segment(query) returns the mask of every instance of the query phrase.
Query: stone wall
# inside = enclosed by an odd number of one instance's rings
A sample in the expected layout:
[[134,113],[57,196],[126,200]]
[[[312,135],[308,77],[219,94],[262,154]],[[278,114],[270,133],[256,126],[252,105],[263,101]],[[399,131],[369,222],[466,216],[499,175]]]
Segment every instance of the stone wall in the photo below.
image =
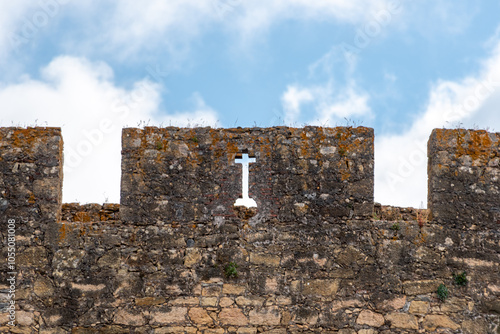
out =
[[241,195],[242,164],[235,164],[235,158],[246,152],[257,160],[250,165],[249,182],[250,197],[258,204],[257,213],[252,222],[273,219],[282,221],[315,220],[321,218],[338,218],[369,217],[373,210],[373,182],[374,176],[373,129],[361,127],[355,128],[324,128],[314,127],[296,128],[280,127],[264,129],[258,128],[219,129],[204,128],[188,129],[147,127],[143,129],[123,129],[122,146],[121,216],[123,220],[140,224],[160,221],[193,222],[206,222],[235,216],[234,203]]
[[63,146],[60,128],[30,128],[26,129],[11,127],[9,128],[0,128],[0,209],[3,224],[6,217],[15,218],[23,217],[25,219],[35,220],[47,223],[60,220],[60,210],[62,195],[62,150]]
[[435,129],[431,134],[428,144],[428,177],[429,181],[428,206],[431,210],[433,218],[437,221],[449,224],[486,226],[496,229],[500,228],[500,133],[489,133],[483,130],[455,130]]
[[[3,327],[7,324],[9,313],[5,312],[12,299],[8,297],[14,292],[19,325],[23,325],[22,318],[32,318],[34,311],[40,312],[44,306],[31,303],[34,292],[33,280],[38,277],[48,277],[52,276],[51,259],[51,252],[53,241],[58,236],[57,225],[61,218],[63,143],[60,128],[12,128],[0,128],[0,238],[2,242],[0,268],[0,322]],[[0,333],[32,333],[31,329],[22,326],[14,328],[6,327],[0,328]],[[16,288],[11,291],[11,283]],[[15,278],[14,283],[8,280]],[[25,293],[16,294],[20,290]]]
[[[24,226],[50,226],[42,231],[27,229],[17,237],[18,267],[16,286],[16,327],[6,326],[8,313],[0,313],[0,333],[86,334],[91,333],[203,333],[266,333],[270,334],[301,333],[371,334],[408,333],[500,333],[500,236],[496,225],[454,224],[429,219],[429,211],[375,205],[371,216],[356,213],[356,206],[350,207],[346,217],[321,210],[323,204],[310,194],[308,185],[331,176],[318,174],[310,177],[297,174],[302,186],[293,190],[301,194],[278,203],[294,209],[288,214],[262,200],[267,195],[258,184],[269,182],[276,187],[273,192],[294,195],[283,179],[269,172],[270,181],[260,180],[265,173],[257,168],[258,163],[269,166],[250,146],[233,149],[234,154],[246,149],[258,159],[249,172],[259,176],[251,182],[251,196],[258,202],[257,213],[233,210],[234,200],[240,196],[241,167],[232,165],[233,157],[218,157],[224,162],[214,162],[208,149],[196,147],[203,135],[198,134],[186,148],[180,148],[181,141],[169,140],[142,152],[146,158],[133,152],[149,141],[156,145],[158,130],[124,130],[124,142],[136,134],[135,143],[124,144],[124,183],[135,181],[138,188],[128,185],[122,191],[131,202],[122,199],[122,204],[87,205],[67,204],[62,206],[61,219],[41,224],[38,217],[26,216]],[[222,173],[238,185],[226,186],[220,196],[226,203],[212,216],[196,215],[196,211],[162,211],[158,198],[143,189],[169,191],[167,186],[153,175],[155,168],[173,180],[177,175],[190,187],[178,189],[179,195],[160,199],[177,203],[187,200],[194,186],[188,183],[201,174],[212,187],[212,179],[223,181]],[[297,159],[299,166],[283,164],[277,166],[297,172],[344,157],[330,159]],[[5,264],[0,261],[0,304],[8,302]],[[343,199],[362,205],[365,197],[350,194],[349,186],[341,184]],[[343,131],[364,132],[359,129],[307,129],[293,129],[292,133],[313,133]],[[216,210],[218,205],[196,200],[203,215]],[[449,289],[449,297],[439,300],[437,290],[441,283]],[[348,166],[365,166],[346,150]],[[186,129],[172,129],[163,131],[194,138]],[[461,287],[453,275],[465,273],[468,282]],[[249,130],[235,129],[212,136],[222,137]],[[318,194],[332,194],[335,190],[320,187]],[[323,154],[336,154],[339,148],[329,148]],[[193,129],[194,133],[211,133],[208,129]],[[143,206],[130,200],[143,200],[151,206]],[[5,245],[6,233],[2,226],[0,237]],[[150,158],[156,154],[159,159],[156,167]],[[227,152],[227,138],[219,152]],[[332,200],[333,207],[343,207],[337,200]],[[169,173],[170,167],[178,168],[178,174]],[[321,144],[310,149],[321,152]],[[7,258],[5,246],[0,256]],[[294,204],[307,201],[307,207]],[[277,128],[273,132],[280,133],[286,128]],[[170,156],[186,152],[180,158]]]

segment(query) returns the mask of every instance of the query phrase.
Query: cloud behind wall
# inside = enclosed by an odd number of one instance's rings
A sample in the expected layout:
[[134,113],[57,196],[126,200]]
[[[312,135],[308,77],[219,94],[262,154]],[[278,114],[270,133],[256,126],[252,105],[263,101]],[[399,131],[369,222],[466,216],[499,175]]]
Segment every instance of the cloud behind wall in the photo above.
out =
[[433,127],[489,128],[500,132],[500,99],[500,29],[493,9],[500,6],[487,1],[445,0],[412,2],[407,0],[254,0],[154,0],[143,2],[131,1],[17,0],[0,2],[0,126],[21,125],[62,126],[65,144],[64,202],[119,202],[121,128],[126,126],[161,125],[194,126],[302,125],[307,124],[329,126],[358,124],[375,127],[375,200],[384,204],[419,207],[427,202],[426,144]]
[[375,200],[384,203],[390,203],[394,205],[419,207],[423,203],[424,208],[427,203],[427,141],[433,128],[463,128],[472,129],[476,128],[487,129],[491,131],[500,131],[500,114],[498,106],[500,105],[500,42],[494,41],[491,56],[482,61],[479,71],[457,81],[441,80],[433,85],[429,92],[425,110],[416,115],[413,121],[406,130],[399,134],[387,134],[376,136],[375,145]]
[[[500,42],[493,39],[490,43],[492,48],[490,56],[479,63],[480,68],[477,72],[456,81],[440,80],[432,85],[422,111],[418,111],[408,125],[402,125],[400,133],[376,133],[375,139],[375,200],[380,203],[400,206],[427,207],[427,141],[434,128],[453,128],[457,127],[470,128],[487,128],[493,131],[500,131],[500,116],[498,108],[500,104]],[[330,81],[322,85],[302,86],[294,84],[288,86],[281,99],[286,124],[296,124],[298,120],[307,117],[304,123],[333,126],[342,124],[344,119],[361,120],[370,119],[374,114],[370,104],[370,95],[359,88],[353,80],[342,86]],[[306,114],[304,110],[309,106],[310,111]]]
[[119,202],[121,147],[121,128],[129,126],[145,125],[148,121],[151,125],[200,126],[215,126],[217,122],[217,113],[206,105],[202,97],[194,93],[191,102],[192,106],[190,110],[171,113],[159,109],[161,87],[149,78],[135,82],[130,90],[117,86],[114,81],[112,68],[102,62],[91,62],[83,58],[62,56],[55,59],[40,71],[40,79],[35,80],[26,75],[18,84],[0,86],[0,105],[5,106],[0,121],[2,126],[62,126],[65,161],[64,169],[63,198],[65,202],[79,201],[84,202]]

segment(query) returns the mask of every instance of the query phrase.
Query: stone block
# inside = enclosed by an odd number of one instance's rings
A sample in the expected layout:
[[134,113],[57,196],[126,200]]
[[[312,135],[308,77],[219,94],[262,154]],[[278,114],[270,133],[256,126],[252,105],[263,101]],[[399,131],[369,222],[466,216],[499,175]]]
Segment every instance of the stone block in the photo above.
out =
[[460,329],[460,325],[459,325],[451,320],[448,316],[442,315],[438,315],[430,314],[432,315],[427,315],[424,319],[423,323],[423,327],[428,331],[433,331],[437,329],[435,328],[448,328],[454,330]]
[[316,279],[318,280],[310,280],[305,282],[303,288],[303,294],[308,295],[316,295],[328,297],[334,296],[337,292],[339,288],[340,280],[337,279],[333,280]]
[[206,325],[213,324],[213,319],[209,316],[207,311],[203,308],[190,308],[188,312],[189,318],[190,318],[192,322],[198,325]]
[[360,325],[367,325],[373,327],[380,327],[384,325],[385,321],[384,316],[381,314],[373,312],[369,310],[365,310],[361,311],[357,318],[356,323]]
[[385,316],[385,320],[391,323],[391,328],[409,329],[418,330],[419,326],[418,325],[417,317],[413,315],[411,315],[404,313],[390,313]]
[[250,323],[254,325],[276,326],[280,324],[280,315],[278,307],[265,307],[260,309],[250,311],[249,315]]
[[429,311],[430,307],[429,302],[423,301],[412,301],[410,305],[409,312],[413,314],[427,314]]
[[219,314],[218,317],[220,322],[225,325],[242,326],[246,326],[249,322],[247,318],[239,308],[223,308]]
[[152,323],[161,325],[164,324],[172,324],[176,323],[177,324],[186,322],[187,308],[183,307],[171,307],[173,308],[162,310],[158,310],[151,312]]

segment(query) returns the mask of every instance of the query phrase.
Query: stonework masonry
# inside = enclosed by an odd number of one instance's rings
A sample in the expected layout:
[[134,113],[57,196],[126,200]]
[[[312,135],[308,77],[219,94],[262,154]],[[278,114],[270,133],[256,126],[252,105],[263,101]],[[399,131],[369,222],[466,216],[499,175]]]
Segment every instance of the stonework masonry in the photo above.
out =
[[190,129],[168,128],[147,128],[143,129],[124,129],[122,139],[121,218],[126,221],[148,224],[167,219],[181,223],[193,221],[202,223],[236,216],[233,207],[237,198],[241,197],[241,164],[235,164],[235,158],[243,153],[247,153],[256,158],[256,162],[250,165],[250,195],[256,199],[259,208],[252,222],[274,219],[284,222],[296,221],[298,216],[302,220],[316,220],[322,218],[365,218],[371,216],[373,209],[373,173],[374,169],[373,130],[368,128],[328,128],[308,127],[300,129],[281,127],[266,129],[218,129],[204,128]]
[[[270,334],[305,333],[371,334],[408,333],[500,333],[500,226],[498,216],[499,134],[468,130],[434,130],[429,140],[429,197],[427,210],[381,206],[373,202],[374,137],[372,128],[279,127],[266,129],[148,128],[123,130],[121,204],[61,204],[63,159],[61,131],[56,128],[0,128],[0,237],[2,244],[0,267],[0,309],[5,309],[9,301],[7,230],[8,220],[16,220],[16,326],[8,326],[8,312],[0,312],[0,333],[86,334],[91,333],[266,333]],[[234,160],[245,153],[256,159],[249,169],[249,195],[257,202],[257,208],[233,207],[241,194],[242,167]],[[442,283],[450,294],[441,300],[436,292]],[[467,283],[461,286],[454,277],[465,272]]]
[[429,156],[429,205],[434,215],[435,220],[449,223],[454,222],[461,225],[468,225],[472,224],[497,228],[500,223],[500,133],[489,133],[484,131],[451,130],[435,129],[432,133],[428,144]]

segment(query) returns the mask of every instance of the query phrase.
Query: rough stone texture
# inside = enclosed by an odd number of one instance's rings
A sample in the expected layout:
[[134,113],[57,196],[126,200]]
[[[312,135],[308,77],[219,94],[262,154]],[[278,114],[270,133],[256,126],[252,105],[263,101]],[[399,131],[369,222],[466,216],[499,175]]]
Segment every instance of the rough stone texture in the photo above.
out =
[[448,316],[440,315],[428,315],[424,318],[423,325],[424,329],[428,330],[429,331],[433,331],[437,328],[449,328],[453,330],[458,330],[461,326],[452,321]]
[[[0,326],[0,333],[31,333],[30,329],[39,319],[39,313],[34,312],[32,300],[43,299],[50,303],[54,303],[52,281],[45,276],[52,271],[50,259],[52,255],[48,250],[58,222],[61,218],[63,143],[60,128],[10,128],[0,128],[0,238],[2,246],[0,250],[0,312],[2,312],[11,300],[7,278],[13,276],[8,272],[17,272],[15,296],[17,300],[26,300],[22,309],[17,304],[16,320],[20,328],[11,329],[1,327],[7,323],[3,317]],[[14,236],[8,232],[8,221],[15,221]],[[10,266],[6,258],[15,252],[15,263]],[[35,308],[41,310],[41,304]]]
[[216,129],[206,128],[187,129],[146,127],[142,130],[131,128],[123,129],[122,146],[121,219],[139,224],[155,224],[158,220],[171,223],[192,222],[208,222],[216,218],[223,219],[235,216],[234,203],[241,195],[242,166],[234,162],[237,156],[246,153],[256,158],[256,162],[250,164],[249,193],[258,205],[257,214],[250,219],[251,223],[275,218],[281,221],[312,220],[327,218],[370,217],[373,211],[374,149],[373,129],[361,127],[355,128],[348,127],[328,128],[313,127],[297,128],[280,127],[263,129],[259,128]]
[[366,325],[374,327],[380,327],[384,324],[385,320],[383,315],[367,310],[363,310],[359,315],[356,322],[361,325]]
[[119,213],[119,204],[106,203],[102,205],[98,204],[89,204],[81,205],[78,203],[66,203],[62,205],[62,220],[69,222],[80,222],[103,221],[107,221],[111,220],[115,221],[120,220]]
[[431,211],[434,220],[450,224],[474,224],[498,229],[500,222],[500,133],[489,133],[483,130],[456,130],[434,129],[428,143],[428,177],[429,181],[428,206]]
[[2,218],[2,225],[8,219],[14,218],[26,220],[35,220],[45,223],[54,222],[60,219],[62,192],[62,166],[63,158],[62,154],[63,144],[60,128],[20,128],[10,127],[8,128],[0,128],[0,211]]
[[[303,214],[303,208],[287,215],[264,215],[254,220],[261,212],[242,211],[225,216],[215,215],[186,222],[172,218],[138,222],[119,220],[117,204],[86,205],[64,204],[61,222],[27,214],[18,239],[16,296],[18,322],[16,327],[6,326],[6,313],[0,312],[0,333],[36,333],[51,334],[74,333],[142,334],[161,333],[257,333],[398,334],[434,332],[500,334],[500,235],[495,225],[466,221],[462,224],[446,224],[430,220],[426,210],[376,206],[372,219],[354,215],[350,218]],[[0,304],[5,307],[8,289],[4,267],[0,273]],[[462,287],[454,284],[452,274],[467,272],[469,283]],[[437,298],[436,290],[441,283],[450,289],[450,297],[443,302]],[[7,236],[4,224],[0,227],[0,239],[5,246]],[[235,275],[226,274],[229,263],[237,264]],[[269,205],[267,210],[280,210]],[[1,256],[7,257],[4,247]]]
[[408,329],[417,330],[419,327],[416,316],[411,315],[403,313],[391,313],[387,315],[386,315],[385,319],[391,324],[391,328],[404,329]]

